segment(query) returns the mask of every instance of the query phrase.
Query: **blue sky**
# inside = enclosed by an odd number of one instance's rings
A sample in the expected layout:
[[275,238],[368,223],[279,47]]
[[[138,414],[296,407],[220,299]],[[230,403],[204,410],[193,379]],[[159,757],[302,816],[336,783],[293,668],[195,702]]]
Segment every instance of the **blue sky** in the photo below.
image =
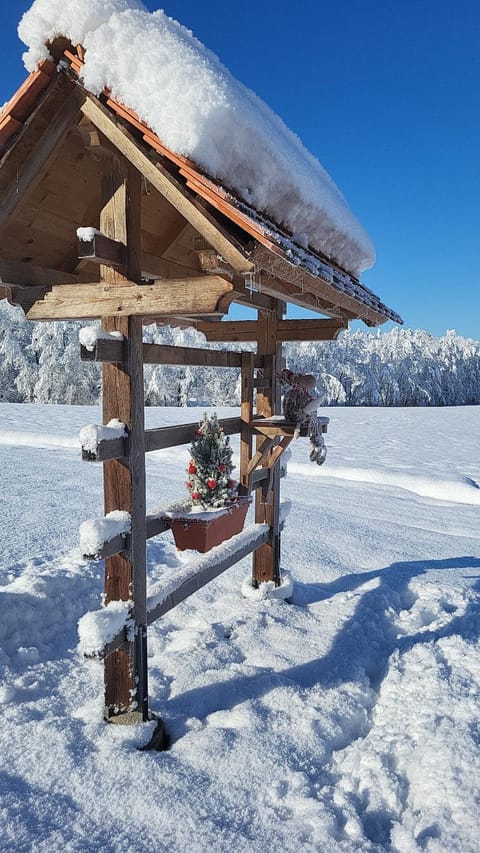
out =
[[[294,130],[332,176],[377,247],[377,264],[363,275],[363,281],[404,318],[406,327],[426,329],[436,335],[450,328],[467,337],[480,338],[480,294],[477,256],[480,246],[480,6],[473,0],[339,0],[335,4],[318,0],[228,3],[223,0],[167,0],[163,3],[150,0],[146,4],[150,9],[161,8],[184,24],[222,59],[236,77],[257,92]],[[0,35],[0,103],[7,100],[25,76],[16,26],[29,1],[17,0],[2,9]]]

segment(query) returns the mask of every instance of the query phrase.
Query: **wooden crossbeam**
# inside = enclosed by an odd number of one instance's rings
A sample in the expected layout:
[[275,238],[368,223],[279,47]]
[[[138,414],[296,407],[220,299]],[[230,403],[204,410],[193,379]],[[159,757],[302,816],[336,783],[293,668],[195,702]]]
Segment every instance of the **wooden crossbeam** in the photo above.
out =
[[[348,323],[342,319],[323,319],[279,320],[277,324],[277,341],[319,341],[334,340],[342,330],[348,328]],[[247,341],[252,342],[257,340],[258,332],[257,320],[246,320],[242,321],[223,321],[219,323],[199,323],[196,328],[203,333],[209,342],[232,341],[236,342]]]
[[[98,561],[123,553],[128,554],[130,547],[130,536],[127,534],[120,534],[106,541],[105,541],[95,553],[88,553],[82,554],[82,558],[87,560]],[[159,515],[151,514],[146,516],[146,538],[149,539],[161,534],[169,529],[165,515]]]
[[252,525],[229,540],[229,547],[226,553],[223,544],[211,549],[208,554],[188,566],[186,570],[179,572],[177,584],[172,590],[172,581],[170,575],[163,584],[158,585],[154,594],[150,596],[147,604],[148,612],[148,626],[185,599],[259,547],[268,539],[269,531],[265,525]]
[[163,514],[159,515],[150,514],[152,515],[147,515],[146,522],[146,532],[147,538],[151,538],[161,534],[169,529],[166,518]]
[[241,368],[241,353],[217,350],[211,350],[200,348],[195,348],[150,344],[143,344],[144,363],[153,364],[179,365],[229,367],[236,368]]
[[[143,343],[143,359],[145,364],[155,364],[188,366],[241,368],[242,362],[242,352],[165,345]],[[111,341],[100,339],[95,342],[94,349],[91,350],[82,345],[80,349],[82,361],[93,361],[103,363],[120,363],[124,357],[124,346],[122,341]],[[253,367],[262,368],[264,361],[263,357],[253,354]],[[260,379],[254,381],[255,387],[264,387],[263,383],[268,383],[268,380]]]
[[[292,439],[298,426],[295,423],[286,421],[282,418],[259,418],[251,421],[250,425],[253,430],[271,439],[282,437]],[[328,425],[330,420],[328,417],[317,417],[317,423],[322,432],[327,432]]]
[[119,534],[114,537],[106,541],[93,553],[83,553],[82,558],[86,560],[98,561],[110,558],[119,554],[128,553],[130,542],[129,536],[126,534]]
[[45,292],[45,288],[31,287],[26,288],[19,285],[6,285],[0,284],[0,299],[6,299],[12,305],[21,307],[26,313],[36,301],[42,298]]
[[120,241],[112,239],[102,234],[94,234],[91,240],[78,239],[78,256],[80,260],[88,260],[100,264],[104,264],[109,266],[120,267],[125,263],[126,251],[125,244]]
[[232,284],[217,276],[205,276],[194,279],[167,281],[138,285],[131,281],[117,282],[94,282],[75,285],[57,285],[30,309],[27,316],[30,320],[83,319],[105,317],[164,315],[188,315],[192,313],[207,314],[228,310],[228,303],[231,299],[233,288]]
[[[198,423],[184,424],[147,430],[145,433],[145,451],[150,452],[190,443],[195,435],[195,431],[198,427]],[[229,418],[227,419],[219,419],[219,423],[223,428],[225,435],[238,434],[241,430],[241,418]]]
[[330,319],[309,319],[287,320],[279,320],[277,328],[278,339],[284,342],[291,341],[322,341],[335,340],[341,331],[348,328],[348,321],[341,319]]
[[253,342],[257,340],[257,322],[254,320],[247,320],[243,321],[223,321],[219,323],[197,323],[197,330],[203,333],[208,341],[213,342]]
[[215,220],[205,207],[193,199],[179,182],[158,162],[154,162],[144,151],[131,134],[116,121],[111,113],[94,98],[86,93],[86,99],[82,107],[82,112],[105,136],[179,212],[220,254],[238,272],[253,271],[253,265],[245,256],[244,252],[236,242]]
[[98,442],[97,447],[95,451],[88,450],[82,447],[82,461],[104,462],[108,460],[125,458],[128,454],[128,438],[115,438],[113,439],[106,439]]

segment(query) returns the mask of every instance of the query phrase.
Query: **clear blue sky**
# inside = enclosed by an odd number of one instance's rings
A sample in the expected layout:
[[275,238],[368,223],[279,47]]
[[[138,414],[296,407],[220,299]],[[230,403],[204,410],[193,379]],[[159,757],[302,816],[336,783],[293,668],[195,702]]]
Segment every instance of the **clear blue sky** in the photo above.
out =
[[[437,335],[452,327],[465,336],[480,339],[480,293],[477,257],[480,247],[480,5],[477,0],[308,0],[302,2],[250,0],[234,3],[221,0],[147,0],[149,9],[161,8],[188,27],[223,60],[235,76],[259,94],[282,117],[324,165],[371,236],[378,252],[375,268],[365,273],[362,280],[403,317],[407,328],[423,328]],[[16,26],[30,0],[16,0],[2,9],[0,36],[0,103],[7,100],[25,76]]]

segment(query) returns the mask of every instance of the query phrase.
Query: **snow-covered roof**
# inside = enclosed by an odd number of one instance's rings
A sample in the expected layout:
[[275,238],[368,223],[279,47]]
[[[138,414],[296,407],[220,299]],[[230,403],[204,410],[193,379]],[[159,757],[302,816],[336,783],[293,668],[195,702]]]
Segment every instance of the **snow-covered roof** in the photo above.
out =
[[33,71],[49,54],[46,44],[61,35],[84,46],[85,56],[82,77],[86,88],[97,94],[108,88],[113,98],[135,111],[171,151],[194,162],[209,176],[230,190],[244,202],[287,231],[301,245],[312,248],[355,276],[374,263],[374,249],[364,229],[350,211],[342,194],[319,162],[273,111],[251,91],[234,79],[218,58],[195,38],[192,33],[161,11],[151,13],[137,0],[57,0],[36,0],[20,21],[19,34],[28,48],[24,58],[27,69]]

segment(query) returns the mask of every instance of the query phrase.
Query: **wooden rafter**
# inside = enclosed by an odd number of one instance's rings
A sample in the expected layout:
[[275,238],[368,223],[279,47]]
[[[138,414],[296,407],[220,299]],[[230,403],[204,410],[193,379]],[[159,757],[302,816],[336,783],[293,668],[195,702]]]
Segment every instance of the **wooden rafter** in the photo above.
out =
[[178,181],[158,163],[154,163],[145,153],[130,133],[117,123],[110,112],[91,96],[87,94],[82,109],[83,114],[89,118],[109,140],[184,217],[223,257],[238,272],[251,271],[253,266],[241,248],[235,244],[235,240],[217,223],[212,215],[199,203],[192,200]]
[[[292,264],[286,259],[267,250],[261,246],[257,246],[251,256],[259,269],[260,289],[267,293],[274,291],[277,283],[289,292],[289,301],[293,301],[292,297],[295,293],[301,297],[305,292],[311,295],[320,307],[316,309],[334,315],[362,319],[369,325],[378,325],[384,323],[388,318],[383,314],[343,290],[338,289],[321,277],[313,275],[300,266]],[[355,281],[345,274],[337,273],[345,276],[353,287]]]

